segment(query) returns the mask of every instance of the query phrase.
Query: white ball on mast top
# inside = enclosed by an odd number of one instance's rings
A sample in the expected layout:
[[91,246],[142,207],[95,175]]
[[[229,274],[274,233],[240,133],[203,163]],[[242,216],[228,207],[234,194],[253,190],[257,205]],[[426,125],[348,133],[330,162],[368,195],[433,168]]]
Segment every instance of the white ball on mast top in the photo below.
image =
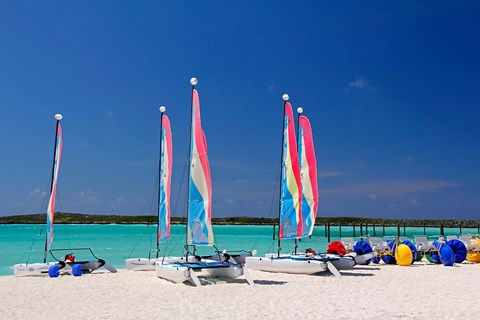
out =
[[303,108],[302,107],[298,107],[297,110],[297,112],[301,114],[302,112],[303,114]]
[[289,95],[288,94],[284,94],[282,97],[282,98],[284,101],[288,101],[289,99]]
[[198,79],[195,77],[194,77],[190,79],[190,83],[194,86],[198,84]]
[[64,117],[60,114],[55,114],[55,119],[58,121],[62,120],[63,118]]
[[162,113],[164,113],[166,111],[166,107],[162,105],[162,106],[159,107],[159,111]]

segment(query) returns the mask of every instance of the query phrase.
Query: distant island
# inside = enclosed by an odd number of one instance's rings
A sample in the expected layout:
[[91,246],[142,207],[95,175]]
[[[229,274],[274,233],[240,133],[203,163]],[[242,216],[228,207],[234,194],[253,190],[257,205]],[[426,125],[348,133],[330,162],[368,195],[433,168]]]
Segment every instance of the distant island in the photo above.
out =
[[[480,220],[469,220],[415,219],[391,219],[371,218],[349,217],[319,217],[315,220],[317,225],[359,225],[364,224],[373,225],[384,225],[391,226],[395,225],[410,226],[426,226],[437,227],[442,226],[446,228],[454,227],[477,228],[480,226]],[[156,216],[148,215],[99,215],[72,213],[55,213],[55,224],[152,224],[156,223]],[[278,223],[278,219],[257,217],[240,216],[236,217],[212,218],[212,223],[218,225],[271,225]],[[46,214],[26,214],[24,215],[4,216],[0,218],[0,224],[41,224],[46,222]],[[185,224],[185,218],[181,217],[171,217],[171,224]]]

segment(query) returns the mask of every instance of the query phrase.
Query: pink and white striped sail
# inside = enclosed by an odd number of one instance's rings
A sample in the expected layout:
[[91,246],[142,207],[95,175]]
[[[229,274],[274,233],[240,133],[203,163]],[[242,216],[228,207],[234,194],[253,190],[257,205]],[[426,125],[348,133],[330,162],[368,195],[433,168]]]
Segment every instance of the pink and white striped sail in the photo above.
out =
[[60,166],[60,163],[62,152],[63,139],[62,134],[62,129],[59,121],[57,121],[57,126],[56,133],[57,131],[56,142],[54,160],[51,191],[47,211],[47,230],[46,247],[46,251],[48,251],[53,241],[54,237],[54,233],[53,229],[55,209],[56,190],[57,186],[58,174]]
[[300,172],[299,161],[295,133],[293,113],[291,104],[285,101],[284,110],[284,125],[282,171],[282,177],[280,209],[279,239],[289,239],[300,238],[302,234],[302,196]]
[[212,246],[214,242],[214,238],[211,220],[211,207],[212,191],[210,171],[207,153],[207,147],[206,140],[201,123],[199,97],[196,89],[192,89],[192,143],[190,153],[190,171],[189,194],[187,240],[187,245],[205,245]]
[[169,119],[166,115],[162,115],[161,149],[161,159],[159,175],[160,183],[159,182],[160,194],[158,213],[159,220],[158,223],[159,225],[157,237],[157,244],[170,238],[170,219],[171,215],[170,202],[170,192],[172,168],[172,133]]
[[313,137],[310,123],[307,117],[303,116],[299,116],[299,146],[298,150],[299,154],[301,173],[302,193],[303,197],[302,202],[302,216],[303,224],[302,237],[306,237],[312,234],[318,209],[318,195],[317,168],[316,159],[313,141]]

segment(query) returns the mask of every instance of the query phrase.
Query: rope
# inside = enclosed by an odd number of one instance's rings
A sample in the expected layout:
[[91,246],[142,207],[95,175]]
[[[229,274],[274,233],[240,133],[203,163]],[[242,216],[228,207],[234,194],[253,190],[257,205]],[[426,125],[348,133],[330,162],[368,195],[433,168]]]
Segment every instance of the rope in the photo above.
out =
[[[184,166],[184,167],[181,180],[179,187],[178,194],[177,192],[177,197],[174,208],[172,214],[173,217],[175,217],[181,192],[182,192],[182,189],[186,173],[186,169],[189,161],[187,156]],[[180,234],[180,230],[177,230],[176,232],[170,240],[166,245],[163,251],[164,253],[163,257],[165,257],[167,250],[176,239]],[[174,246],[170,250],[169,252],[172,253],[177,247],[178,243],[175,242]],[[182,218],[185,223],[185,213]],[[183,228],[178,228],[181,229]]]
[[[274,205],[274,201],[276,197],[278,184],[279,176],[281,171],[281,167],[280,166],[280,171],[277,171],[274,188],[272,195],[272,197],[269,214],[268,213],[268,218],[271,218]],[[254,244],[252,245],[251,250],[253,250],[256,246],[262,237],[263,237],[267,230],[267,227],[259,236]],[[273,248],[274,242],[273,242],[271,246],[271,248]]]
[[[128,258],[132,257],[133,252],[135,252],[140,243],[144,241],[143,240],[148,232],[149,238],[149,258],[150,256],[152,251],[153,241],[153,233],[148,231],[150,231],[151,222],[149,220],[145,229],[145,230],[140,238],[136,243],[135,245],[127,257]],[[154,210],[155,204],[158,199],[157,198],[158,196],[156,191],[159,186],[159,168],[157,168],[153,191],[151,198],[152,199],[150,204],[149,213],[152,216],[154,216]]]

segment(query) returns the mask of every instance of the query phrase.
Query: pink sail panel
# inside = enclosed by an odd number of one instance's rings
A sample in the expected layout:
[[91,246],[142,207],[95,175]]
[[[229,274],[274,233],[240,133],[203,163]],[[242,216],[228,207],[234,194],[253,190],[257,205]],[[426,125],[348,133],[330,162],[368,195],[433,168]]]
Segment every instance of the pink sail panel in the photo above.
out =
[[61,127],[60,122],[57,121],[57,133],[55,151],[53,172],[51,193],[48,204],[47,213],[47,233],[46,250],[49,250],[54,238],[54,234],[53,229],[55,209],[56,190],[61,157],[63,141],[62,140],[62,131]]
[[201,124],[199,96],[197,90],[192,89],[192,110],[193,114],[192,121],[192,142],[190,154],[190,171],[189,194],[188,224],[187,233],[187,244],[192,245],[213,245],[214,241],[213,231],[211,221],[211,206],[212,192],[211,179],[208,159],[207,154],[207,148],[206,139]]
[[318,199],[317,166],[313,140],[313,136],[310,123],[307,117],[303,116],[299,116],[299,152],[301,172],[302,192],[303,196],[302,203],[302,212],[303,226],[302,237],[306,237],[312,234],[318,209]]
[[157,243],[170,239],[170,219],[171,215],[170,202],[170,192],[172,168],[172,133],[169,118],[165,115],[162,116],[161,151],[160,180],[160,186],[159,217],[159,225],[157,239]]
[[280,214],[279,235],[280,239],[297,238],[301,237],[302,231],[302,207],[301,203],[302,199],[301,183],[299,161],[297,150],[293,113],[291,104],[285,101],[284,114],[284,138],[282,166],[282,192],[280,204]]

